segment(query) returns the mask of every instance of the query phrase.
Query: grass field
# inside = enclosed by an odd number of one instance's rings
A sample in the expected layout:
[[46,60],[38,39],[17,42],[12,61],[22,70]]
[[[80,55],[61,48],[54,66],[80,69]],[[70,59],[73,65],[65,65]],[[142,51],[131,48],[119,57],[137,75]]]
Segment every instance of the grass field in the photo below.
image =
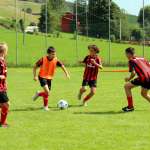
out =
[[[55,78],[53,84],[52,92],[49,100],[51,108],[49,112],[44,112],[41,108],[42,101],[40,98],[37,102],[32,102],[31,98],[34,92],[39,89],[39,84],[32,81],[32,69],[20,69],[22,68],[15,69],[9,69],[8,76],[9,94],[11,105],[8,121],[11,127],[7,129],[0,129],[0,150],[126,150],[124,149],[133,150],[149,150],[150,144],[149,140],[150,136],[149,132],[150,130],[150,105],[139,96],[139,89],[134,89],[134,95],[136,107],[136,111],[132,113],[121,113],[120,111],[122,107],[126,105],[126,101],[123,89],[124,80],[123,79],[128,73],[106,73],[102,72],[99,77],[98,87],[96,96],[91,101],[88,107],[78,107],[79,102],[75,99],[81,84],[82,68],[68,68],[71,74],[71,80],[66,80],[60,69],[58,70]],[[58,110],[56,107],[58,100],[63,98],[66,99],[72,107],[63,111]],[[105,68],[105,70],[115,69],[113,68]]]
[[[102,50],[101,51],[101,55],[104,63],[107,64],[109,56],[108,57],[109,52],[108,50],[109,46],[108,42],[106,40],[94,39],[91,38],[87,39],[85,37],[79,36],[78,45],[78,53],[77,55],[76,48],[76,40],[73,39],[73,35],[71,34],[61,33],[62,38],[58,38],[50,37],[47,38],[48,44],[48,46],[51,45],[55,46],[57,50],[58,57],[66,64],[71,65],[77,64],[77,56],[78,54],[78,59],[83,59],[84,56],[87,55],[88,51],[87,50],[87,46],[90,44],[95,44],[99,46]],[[24,47],[22,41],[23,36],[20,32],[18,35],[18,63],[21,65],[31,65],[39,58],[44,54],[45,54],[45,37],[41,35],[35,36],[37,35],[26,35],[25,43]],[[118,64],[126,64],[126,59],[124,55],[124,49],[130,46],[135,47],[137,52],[137,55],[142,55],[142,46],[124,44],[120,44],[112,43],[111,46],[110,56],[111,64],[115,65]],[[7,42],[9,46],[9,50],[8,63],[12,65],[16,63],[16,42],[15,33],[16,32],[3,29],[0,29],[0,37],[1,41],[5,41]],[[145,47],[145,55],[149,60],[150,58],[150,52],[149,47]]]

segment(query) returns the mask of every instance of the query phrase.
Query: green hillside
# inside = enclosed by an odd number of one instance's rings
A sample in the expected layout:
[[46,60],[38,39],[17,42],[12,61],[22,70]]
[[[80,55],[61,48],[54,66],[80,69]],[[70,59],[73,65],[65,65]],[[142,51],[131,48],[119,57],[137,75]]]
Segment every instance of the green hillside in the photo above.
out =
[[[106,40],[94,39],[90,38],[88,39],[84,37],[80,36],[79,35],[78,46],[78,52],[77,54],[76,47],[76,40],[73,39],[73,34],[71,34],[61,33],[61,38],[57,38],[52,36],[47,39],[48,46],[52,45],[56,47],[58,53],[58,57],[66,64],[70,65],[74,65],[77,64],[77,60],[83,59],[84,56],[88,54],[87,46],[90,44],[94,44],[98,45],[101,49],[101,54],[104,64],[108,63],[109,54],[108,47],[109,49],[109,44]],[[21,65],[31,65],[39,58],[44,54],[45,54],[45,48],[46,50],[45,43],[45,36],[43,35],[26,35],[25,41],[25,45],[23,45],[23,37],[22,33],[18,33],[18,63]],[[112,43],[111,45],[111,49],[110,53],[111,55],[110,60],[111,58],[111,64],[115,65],[118,64],[126,64],[126,59],[124,55],[124,49],[130,46],[132,46],[136,48],[137,49],[137,53],[138,55],[142,55],[142,46],[123,44]],[[8,61],[10,65],[15,64],[16,58],[16,51],[15,53],[16,47],[16,36],[14,31],[6,30],[1,28],[0,31],[0,37],[1,41],[5,41],[8,43],[9,47],[9,52]],[[148,58],[149,60],[150,58],[150,54],[149,47],[146,47],[145,54]]]
[[135,26],[133,27],[138,26],[138,22],[137,21],[138,17],[134,15],[128,14],[127,13],[127,18],[130,26],[132,27]]
[[[0,15],[0,19],[6,20],[15,18],[15,1],[11,0],[0,0],[0,8],[1,12]],[[32,2],[22,1],[17,1],[17,15],[18,19],[21,18],[23,18],[24,14],[24,12],[21,10],[24,9],[31,8],[32,9],[32,13],[35,14],[33,13],[38,13],[40,12],[41,4]],[[38,15],[34,15],[29,14],[25,13],[26,16],[26,23],[34,22],[38,22],[39,15],[38,17]]]

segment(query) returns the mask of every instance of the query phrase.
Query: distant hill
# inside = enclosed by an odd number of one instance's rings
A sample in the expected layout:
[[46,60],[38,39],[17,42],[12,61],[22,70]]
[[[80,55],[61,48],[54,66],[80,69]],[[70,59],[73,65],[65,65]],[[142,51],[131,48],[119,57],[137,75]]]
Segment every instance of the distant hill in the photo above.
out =
[[[0,23],[8,21],[12,21],[10,20],[15,19],[15,1],[13,0],[0,0]],[[33,14],[36,14],[40,12],[41,4],[42,3],[38,3],[26,1],[17,1],[17,15],[18,19],[23,18],[24,16],[24,12],[21,10],[29,8],[31,9]],[[34,15],[26,13],[25,12],[26,24],[30,24],[28,23],[33,22],[37,23],[38,21],[39,16],[38,15]]]
[[[32,10],[32,14],[25,13],[26,19],[26,25],[27,25],[31,22],[39,23],[38,22],[38,20],[41,7],[42,3],[46,1],[44,0],[18,0],[17,3],[17,13],[18,19],[23,18],[24,16],[24,12],[21,10],[24,9],[31,8]],[[14,17],[15,19],[15,1],[13,0],[0,0],[0,26],[2,22],[3,23],[7,24],[10,20],[10,23]],[[132,15],[128,14],[127,15],[128,21],[130,26],[138,26],[137,20],[137,16]],[[66,1],[67,9],[67,11],[72,12],[73,10],[73,3]],[[36,14],[38,15],[35,15]]]
[[138,17],[134,15],[128,14],[127,15],[128,21],[131,26],[138,26],[138,22],[137,21]]

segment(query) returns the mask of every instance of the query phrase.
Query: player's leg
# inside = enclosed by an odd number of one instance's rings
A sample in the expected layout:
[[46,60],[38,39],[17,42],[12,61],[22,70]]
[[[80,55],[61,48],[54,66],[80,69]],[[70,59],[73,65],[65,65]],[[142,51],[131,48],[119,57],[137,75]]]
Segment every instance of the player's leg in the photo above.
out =
[[86,87],[84,86],[82,86],[79,91],[78,98],[78,100],[81,100],[82,96],[86,91]]
[[6,121],[9,109],[9,105],[7,101],[6,103],[1,103],[0,108],[1,106],[1,113],[0,126],[3,127],[7,127],[7,122]]
[[84,97],[83,101],[83,105],[85,105],[86,106],[88,101],[95,95],[96,91],[96,87],[91,87],[90,89],[90,93],[88,95]]
[[[43,97],[44,99],[45,95],[45,89],[44,87],[44,91],[37,91],[33,97],[32,96],[33,101],[37,100],[38,97]],[[39,77],[39,81],[42,88],[46,85],[47,85],[47,80],[43,78]]]
[[[43,99],[44,109],[47,110],[49,110],[48,106],[48,102],[49,92],[50,92],[48,84],[44,85],[46,86],[43,86],[44,91],[43,94],[44,92]],[[40,95],[40,94],[39,93],[39,95]]]
[[79,91],[78,96],[78,100],[81,100],[82,96],[86,91],[87,82],[88,81],[84,80],[83,79],[82,86]]
[[122,110],[125,111],[129,112],[127,111],[133,111],[134,109],[133,100],[132,95],[132,91],[131,91],[134,87],[138,86],[130,82],[129,82],[125,84],[124,87],[127,99],[128,103],[128,106],[123,108]]
[[0,126],[5,128],[6,127],[8,126],[6,121],[9,109],[9,102],[8,104],[9,100],[9,99],[6,92],[0,92],[0,103],[1,113]]
[[96,80],[92,80],[94,81],[89,81],[88,84],[90,88],[90,93],[86,96],[85,96],[83,100],[83,104],[86,106],[87,105],[87,101],[88,101],[94,96],[96,92],[97,82]]
[[142,97],[144,97],[149,103],[150,101],[150,95],[148,93],[149,90],[142,87],[141,92]]

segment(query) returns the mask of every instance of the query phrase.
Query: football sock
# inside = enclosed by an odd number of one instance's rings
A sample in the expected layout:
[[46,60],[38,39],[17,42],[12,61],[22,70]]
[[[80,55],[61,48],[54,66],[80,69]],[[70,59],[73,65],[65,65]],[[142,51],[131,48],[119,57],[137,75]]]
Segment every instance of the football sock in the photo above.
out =
[[45,97],[46,93],[47,92],[40,92],[38,95],[38,96]]
[[44,107],[47,107],[48,105],[48,94],[44,96],[46,97],[43,98],[44,103]]
[[8,112],[8,106],[2,106],[1,111],[1,122],[0,123],[2,124],[6,124],[6,120]]
[[132,96],[128,96],[127,98],[128,102],[128,107],[131,108],[133,107],[133,101]]
[[86,96],[83,100],[84,103],[88,101],[92,96],[90,94]]
[[48,94],[45,92],[40,92],[38,95],[42,97],[43,97],[43,99],[44,107],[48,106]]

